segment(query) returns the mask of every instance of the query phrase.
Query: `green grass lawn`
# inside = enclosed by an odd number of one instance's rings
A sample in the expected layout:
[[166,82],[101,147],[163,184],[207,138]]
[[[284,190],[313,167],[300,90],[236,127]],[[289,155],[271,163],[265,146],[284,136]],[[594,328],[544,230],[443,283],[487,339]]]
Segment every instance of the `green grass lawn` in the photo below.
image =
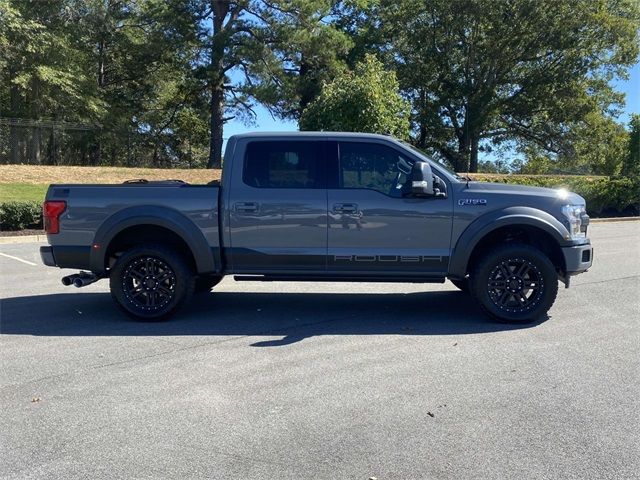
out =
[[48,185],[44,184],[12,183],[8,183],[4,184],[0,183],[0,202],[19,201],[32,201],[43,202]]

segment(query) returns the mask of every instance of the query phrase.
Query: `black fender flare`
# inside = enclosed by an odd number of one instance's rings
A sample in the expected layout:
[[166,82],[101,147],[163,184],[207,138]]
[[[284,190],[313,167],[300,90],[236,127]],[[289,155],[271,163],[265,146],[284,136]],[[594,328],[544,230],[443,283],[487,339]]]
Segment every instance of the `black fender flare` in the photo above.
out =
[[112,215],[103,222],[96,232],[90,254],[90,269],[96,273],[105,273],[105,258],[111,241],[121,232],[127,228],[142,225],[152,225],[165,228],[176,234],[188,245],[194,258],[198,273],[207,273],[215,271],[215,264],[211,249],[200,229],[188,218],[176,210],[170,208],[150,205],[143,205],[123,209]]
[[458,239],[452,253],[449,271],[449,276],[453,278],[463,278],[472,253],[477,244],[487,235],[501,227],[519,225],[536,227],[546,232],[561,246],[571,246],[568,230],[560,221],[545,211],[530,207],[509,207],[485,214],[473,221],[463,232]]

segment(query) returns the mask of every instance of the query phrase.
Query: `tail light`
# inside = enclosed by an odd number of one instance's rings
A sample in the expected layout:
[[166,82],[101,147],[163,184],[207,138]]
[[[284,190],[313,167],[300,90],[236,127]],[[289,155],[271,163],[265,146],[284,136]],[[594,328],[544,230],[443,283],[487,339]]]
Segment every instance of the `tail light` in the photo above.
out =
[[59,218],[62,213],[66,210],[66,201],[45,201],[43,205],[43,216],[45,231],[50,234],[55,234],[59,233]]

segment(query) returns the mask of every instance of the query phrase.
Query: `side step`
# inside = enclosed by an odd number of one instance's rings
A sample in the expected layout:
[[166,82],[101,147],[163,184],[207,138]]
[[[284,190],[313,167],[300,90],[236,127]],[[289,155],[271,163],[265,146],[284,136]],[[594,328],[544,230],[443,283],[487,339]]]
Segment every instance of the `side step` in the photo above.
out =
[[348,282],[393,283],[445,283],[445,277],[385,277],[363,276],[340,276],[336,277],[322,276],[303,276],[281,275],[234,275],[234,281],[265,281],[269,282],[280,281],[297,282],[295,281],[322,282]]

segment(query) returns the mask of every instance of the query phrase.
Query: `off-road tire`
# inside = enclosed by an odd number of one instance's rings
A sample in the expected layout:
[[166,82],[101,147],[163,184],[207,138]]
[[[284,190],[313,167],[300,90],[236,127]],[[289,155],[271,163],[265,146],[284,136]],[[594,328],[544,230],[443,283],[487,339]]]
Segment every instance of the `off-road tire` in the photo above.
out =
[[195,277],[189,265],[182,254],[165,245],[147,245],[134,247],[120,255],[110,274],[110,287],[112,297],[120,309],[130,316],[141,321],[160,321],[169,318],[190,298],[194,291],[195,285]]
[[493,319],[503,323],[528,323],[545,316],[553,304],[558,293],[558,279],[554,266],[544,253],[529,245],[517,243],[505,243],[497,246],[489,251],[477,262],[470,275],[471,292],[485,313]]

